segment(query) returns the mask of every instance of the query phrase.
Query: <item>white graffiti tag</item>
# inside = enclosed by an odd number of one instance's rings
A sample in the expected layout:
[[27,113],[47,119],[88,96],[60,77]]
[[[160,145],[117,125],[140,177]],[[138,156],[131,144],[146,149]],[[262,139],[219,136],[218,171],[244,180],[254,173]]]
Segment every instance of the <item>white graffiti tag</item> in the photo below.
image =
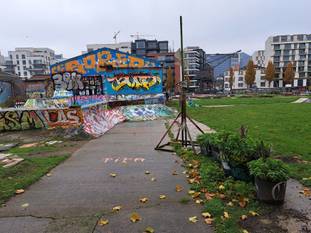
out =
[[63,90],[71,91],[72,90],[83,90],[84,88],[84,86],[82,80],[82,75],[78,73],[74,72],[64,72],[66,73],[59,74],[55,74],[52,76],[56,89]]
[[126,164],[128,162],[132,161],[136,163],[139,162],[144,162],[145,160],[145,158],[137,157],[133,158],[123,157],[122,158],[118,157],[116,158],[104,158],[101,160],[105,163],[121,163]]

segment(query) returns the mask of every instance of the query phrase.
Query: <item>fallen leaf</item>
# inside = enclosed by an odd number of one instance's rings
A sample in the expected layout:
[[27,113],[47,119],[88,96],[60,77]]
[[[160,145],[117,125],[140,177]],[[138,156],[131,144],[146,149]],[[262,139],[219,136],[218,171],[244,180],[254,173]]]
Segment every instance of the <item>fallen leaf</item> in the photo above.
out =
[[155,231],[152,227],[148,227],[145,229],[145,233],[154,233]]
[[187,166],[190,168],[194,167],[193,166],[190,162]]
[[151,181],[156,181],[156,179],[157,178],[153,177],[152,176]]
[[190,184],[192,184],[196,181],[195,180],[193,177],[192,179],[188,179],[188,183]]
[[139,201],[142,203],[144,203],[148,202],[148,198],[144,197],[143,199],[142,197]]
[[21,207],[26,208],[29,206],[29,203],[25,203],[21,205]]
[[173,175],[178,175],[177,171],[173,171],[172,174]]
[[220,199],[225,199],[225,195],[224,194],[220,194],[218,195]]
[[235,205],[231,202],[228,202],[227,205],[231,207]]
[[228,219],[229,217],[229,213],[225,211],[224,214],[224,218]]
[[249,211],[249,214],[253,216],[258,216],[259,214],[253,211]]
[[310,197],[311,195],[311,190],[308,188],[304,188],[303,191],[304,196],[306,197]]
[[116,173],[110,173],[111,178],[112,177],[116,177],[117,176]]
[[141,220],[141,218],[138,213],[134,212],[135,213],[132,213],[130,218],[131,222],[135,223],[136,222]]
[[207,199],[208,201],[214,199],[212,198],[216,195],[215,194],[207,192],[205,194],[206,201]]
[[208,212],[203,212],[202,215],[204,218],[210,218],[213,216]]
[[214,219],[210,218],[207,218],[204,220],[206,224],[211,225],[212,224]]
[[203,200],[202,199],[199,199],[195,200],[195,203],[198,204],[202,204],[203,202]]
[[189,221],[193,223],[196,223],[198,221],[197,216],[191,216],[193,217],[189,217]]
[[247,204],[248,200],[248,199],[243,197],[243,198],[240,199],[239,204],[241,208],[245,208]]
[[239,218],[244,221],[245,220],[247,219],[247,215],[243,215]]
[[186,174],[187,174],[187,170],[185,170],[181,173]]
[[116,206],[111,209],[116,212],[120,210],[122,207],[120,206]]
[[98,223],[99,225],[103,226],[109,224],[109,220],[105,219],[100,219]]
[[166,199],[166,195],[160,195],[159,198],[162,199]]
[[25,192],[25,190],[23,189],[17,189],[15,192],[15,194],[21,194]]
[[177,184],[175,188],[176,192],[181,192],[183,190],[182,186],[178,185]]
[[225,189],[224,185],[220,185],[219,184],[218,189],[222,191],[223,190]]
[[311,177],[307,177],[309,178],[303,178],[302,180],[306,181],[307,180],[311,180]]
[[50,173],[47,173],[46,176],[49,177],[53,174]]
[[194,199],[200,196],[201,193],[200,192],[196,192],[191,195],[193,199]]
[[145,174],[149,175],[150,173],[150,171],[145,171]]
[[193,190],[189,190],[188,193],[190,195],[192,195],[196,192]]
[[249,233],[247,230],[243,229],[242,232],[243,233]]

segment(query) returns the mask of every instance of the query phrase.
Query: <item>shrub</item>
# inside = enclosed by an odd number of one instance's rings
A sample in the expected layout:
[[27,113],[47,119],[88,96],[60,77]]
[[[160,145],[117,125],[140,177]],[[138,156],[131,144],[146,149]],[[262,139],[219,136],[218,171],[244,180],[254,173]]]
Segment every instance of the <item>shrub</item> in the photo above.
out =
[[263,180],[274,182],[278,182],[285,181],[289,178],[288,174],[289,172],[287,168],[283,162],[282,161],[270,158],[264,159],[266,158],[260,158],[260,159],[249,162],[248,165],[251,175],[255,175],[254,176]]

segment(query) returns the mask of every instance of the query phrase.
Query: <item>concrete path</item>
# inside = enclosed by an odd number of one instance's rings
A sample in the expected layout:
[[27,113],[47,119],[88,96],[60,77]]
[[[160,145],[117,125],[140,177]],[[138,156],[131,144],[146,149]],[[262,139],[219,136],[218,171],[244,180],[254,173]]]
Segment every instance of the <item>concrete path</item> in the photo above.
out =
[[[180,202],[183,198],[189,198],[188,194],[189,186],[182,172],[181,161],[178,157],[170,153],[160,152],[153,149],[165,130],[163,121],[149,121],[136,123],[123,123],[115,127],[103,136],[86,144],[64,163],[52,170],[52,175],[43,177],[40,181],[33,185],[23,194],[16,196],[6,203],[6,207],[0,208],[0,232],[8,233],[61,232],[69,233],[90,232],[125,233],[142,233],[148,225],[155,229],[155,232],[180,233],[212,232],[211,228],[204,223],[200,215],[202,207],[192,201],[185,205]],[[143,219],[136,223],[130,222],[130,216],[132,212],[137,212]],[[104,226],[97,225],[97,222],[102,216],[109,220],[109,224]],[[194,215],[198,216],[199,222],[195,223],[190,223],[187,218]],[[122,208],[118,213],[112,213],[112,208],[120,204]],[[185,188],[182,192],[176,192],[174,187],[178,184]],[[144,204],[138,201],[141,197],[146,197],[150,200]],[[158,195],[166,195],[166,199],[160,200]],[[111,177],[109,173],[116,173],[116,178]],[[171,175],[175,169],[179,175]],[[156,181],[151,181],[152,177],[156,177]],[[145,174],[146,170],[150,171],[149,175]]]

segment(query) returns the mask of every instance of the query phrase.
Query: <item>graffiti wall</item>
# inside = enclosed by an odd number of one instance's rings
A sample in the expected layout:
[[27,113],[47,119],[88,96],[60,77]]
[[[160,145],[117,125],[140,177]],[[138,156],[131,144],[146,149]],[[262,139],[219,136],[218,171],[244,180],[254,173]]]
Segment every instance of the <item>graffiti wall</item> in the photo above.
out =
[[156,61],[147,58],[139,57],[106,48],[103,48],[74,58],[66,60],[51,66],[51,70],[52,78],[56,91],[66,90],[69,91],[73,91],[75,95],[97,95],[102,94],[115,95],[126,94],[124,95],[135,94],[147,94],[162,93],[162,71],[160,63]]
[[31,129],[46,128],[65,127],[63,128],[71,127],[75,127],[80,126],[83,122],[83,115],[81,109],[77,108],[69,108],[67,109],[59,109],[37,110],[25,110],[3,111],[0,112],[0,132],[6,131]]
[[0,103],[3,103],[9,99],[12,95],[12,85],[10,83],[6,82],[0,81]]

